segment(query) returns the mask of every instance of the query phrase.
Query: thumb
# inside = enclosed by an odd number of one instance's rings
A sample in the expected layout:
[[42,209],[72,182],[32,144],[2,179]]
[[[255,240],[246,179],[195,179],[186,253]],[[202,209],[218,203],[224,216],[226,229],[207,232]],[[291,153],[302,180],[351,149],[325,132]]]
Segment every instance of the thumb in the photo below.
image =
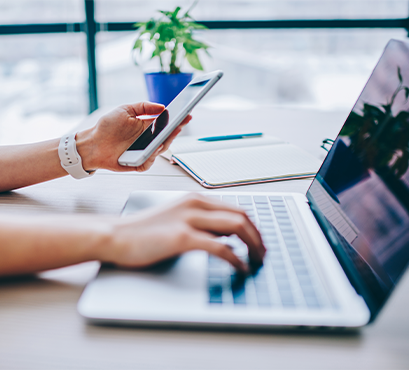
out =
[[165,109],[165,105],[149,102],[140,102],[138,103],[132,104],[128,106],[133,114],[134,116],[147,115],[156,115],[161,113]]
[[156,118],[142,119],[135,117],[135,120],[138,126],[141,127],[141,131],[144,132],[152,123],[155,119]]

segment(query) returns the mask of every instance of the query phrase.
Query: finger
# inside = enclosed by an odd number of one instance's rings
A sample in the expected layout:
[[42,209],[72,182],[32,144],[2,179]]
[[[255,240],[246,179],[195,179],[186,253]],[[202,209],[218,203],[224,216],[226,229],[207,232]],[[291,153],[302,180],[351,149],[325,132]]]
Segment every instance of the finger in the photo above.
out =
[[138,167],[132,166],[123,166],[118,164],[113,168],[110,169],[114,171],[125,172],[129,172],[134,171],[139,172],[143,172],[149,169],[153,164],[156,158],[160,153],[161,151],[161,147],[160,147],[140,166],[136,166]]
[[[242,216],[247,220],[250,225],[249,227],[254,238],[258,239],[261,241],[261,237],[259,232],[255,226],[248,218],[248,217],[244,211],[240,209],[229,204],[225,203],[197,194],[191,193],[193,194],[188,195],[185,201],[185,206],[195,209],[202,209],[212,211],[225,211],[230,212],[234,214],[238,214]],[[257,248],[259,254],[264,256],[265,252],[265,247],[261,242],[261,246]],[[252,249],[249,253],[253,253]]]
[[249,267],[234,254],[230,247],[217,241],[212,239],[205,233],[200,233],[196,232],[194,238],[192,238],[191,243],[187,246],[188,250],[198,249],[206,251],[209,253],[225,260],[238,270],[246,274],[249,271]]
[[199,211],[191,213],[189,220],[190,225],[197,229],[206,231],[218,235],[230,235],[235,234],[247,245],[250,259],[256,262],[262,262],[264,256],[266,251],[259,233],[255,227],[245,215],[231,213],[231,212],[222,211],[202,212]]
[[134,116],[145,115],[154,115],[159,114],[165,109],[165,105],[149,102],[138,102],[140,103],[133,104],[126,106],[128,107],[132,110],[134,114],[133,113]]
[[169,149],[170,146],[173,141],[180,132],[181,132],[182,128],[178,127],[172,133],[163,143],[163,147],[160,153],[162,153]]
[[171,134],[163,143],[164,147],[161,153],[164,152],[169,149],[169,147],[173,141],[182,130],[187,124],[191,119],[192,118],[189,114],[182,122]]
[[147,170],[152,166],[155,161],[157,157],[161,152],[163,147],[163,145],[160,145],[155,151],[142,165],[135,168],[136,171],[139,172],[143,172]]
[[183,126],[187,124],[187,123],[191,121],[192,117],[189,113],[188,117],[187,115],[183,121],[182,121],[180,125],[184,125]]

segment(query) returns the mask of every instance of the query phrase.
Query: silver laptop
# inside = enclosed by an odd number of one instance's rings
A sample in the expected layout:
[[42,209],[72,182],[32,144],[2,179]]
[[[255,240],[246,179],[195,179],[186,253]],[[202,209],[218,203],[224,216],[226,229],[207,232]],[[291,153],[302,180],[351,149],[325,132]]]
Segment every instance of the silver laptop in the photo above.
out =
[[[127,271],[103,266],[95,280],[88,284],[78,304],[79,313],[91,322],[120,324],[258,328],[298,328],[303,327],[358,328],[374,320],[407,267],[409,258],[409,103],[409,44],[391,39],[306,195],[287,193],[252,193],[236,191],[228,192],[207,191],[202,194],[242,207],[260,231],[267,250],[263,265],[246,277],[238,274],[227,262],[200,251],[190,252],[145,271]],[[181,192],[161,192],[148,191],[131,193],[123,214],[128,214],[182,196]],[[225,240],[241,258],[247,258],[246,246],[235,236]]]

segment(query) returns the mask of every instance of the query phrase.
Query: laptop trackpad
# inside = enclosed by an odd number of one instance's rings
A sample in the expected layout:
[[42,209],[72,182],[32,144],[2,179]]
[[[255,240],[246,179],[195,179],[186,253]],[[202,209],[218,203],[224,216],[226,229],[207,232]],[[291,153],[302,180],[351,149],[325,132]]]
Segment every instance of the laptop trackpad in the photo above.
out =
[[206,281],[207,271],[207,253],[200,251],[193,251],[173,260],[164,262],[147,270],[142,271],[102,268],[97,278],[87,286],[78,306],[80,313],[87,317],[128,319],[132,317],[139,318],[154,319],[156,314],[163,316],[164,310],[169,316],[187,310],[191,311],[192,307],[203,308],[207,303],[208,298]]

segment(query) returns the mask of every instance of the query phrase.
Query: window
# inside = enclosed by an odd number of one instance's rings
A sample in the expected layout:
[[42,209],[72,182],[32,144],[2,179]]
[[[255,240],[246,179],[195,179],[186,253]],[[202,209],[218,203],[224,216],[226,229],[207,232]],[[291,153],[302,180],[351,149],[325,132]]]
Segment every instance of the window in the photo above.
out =
[[77,124],[88,114],[88,74],[86,62],[85,34],[79,33],[67,33],[65,34],[23,35],[1,35],[0,40],[0,83],[1,87],[0,96],[0,144],[12,144],[37,141],[60,136]]
[[85,20],[84,9],[84,4],[83,0],[0,0],[0,24],[19,24],[42,23],[61,23],[82,22]]
[[[212,58],[202,55],[206,70],[222,69],[225,73],[223,80],[202,103],[211,109],[248,109],[263,105],[268,105],[346,110],[350,109],[389,39],[393,38],[404,39],[407,33],[399,23],[396,28],[278,28],[270,23],[269,28],[250,29],[230,28],[228,21],[296,20],[377,19],[404,19],[408,17],[408,0],[200,0],[191,13],[199,21],[223,21],[216,28],[201,32],[200,37],[211,45]],[[96,103],[96,96],[88,85],[87,40],[93,40],[93,33],[87,38],[84,23],[86,18],[84,2],[92,5],[92,0],[0,0],[0,80],[2,88],[0,92],[0,145],[46,139],[60,135],[79,123],[88,112],[89,102]],[[96,28],[96,68],[99,106],[113,106],[147,99],[143,71],[156,67],[154,60],[137,68],[132,62],[131,50],[135,35],[132,26],[134,22],[145,20],[155,15],[157,9],[173,9],[178,5],[186,9],[193,4],[194,0],[94,0]],[[9,35],[5,25],[51,24],[59,26],[59,33],[37,34],[36,26],[25,28],[23,35]],[[106,32],[116,22],[128,22],[117,25],[125,31],[117,32]],[[88,62],[92,73],[94,66],[92,58]],[[190,67],[186,65],[184,70],[191,71]],[[92,12],[87,15],[92,22]]]

